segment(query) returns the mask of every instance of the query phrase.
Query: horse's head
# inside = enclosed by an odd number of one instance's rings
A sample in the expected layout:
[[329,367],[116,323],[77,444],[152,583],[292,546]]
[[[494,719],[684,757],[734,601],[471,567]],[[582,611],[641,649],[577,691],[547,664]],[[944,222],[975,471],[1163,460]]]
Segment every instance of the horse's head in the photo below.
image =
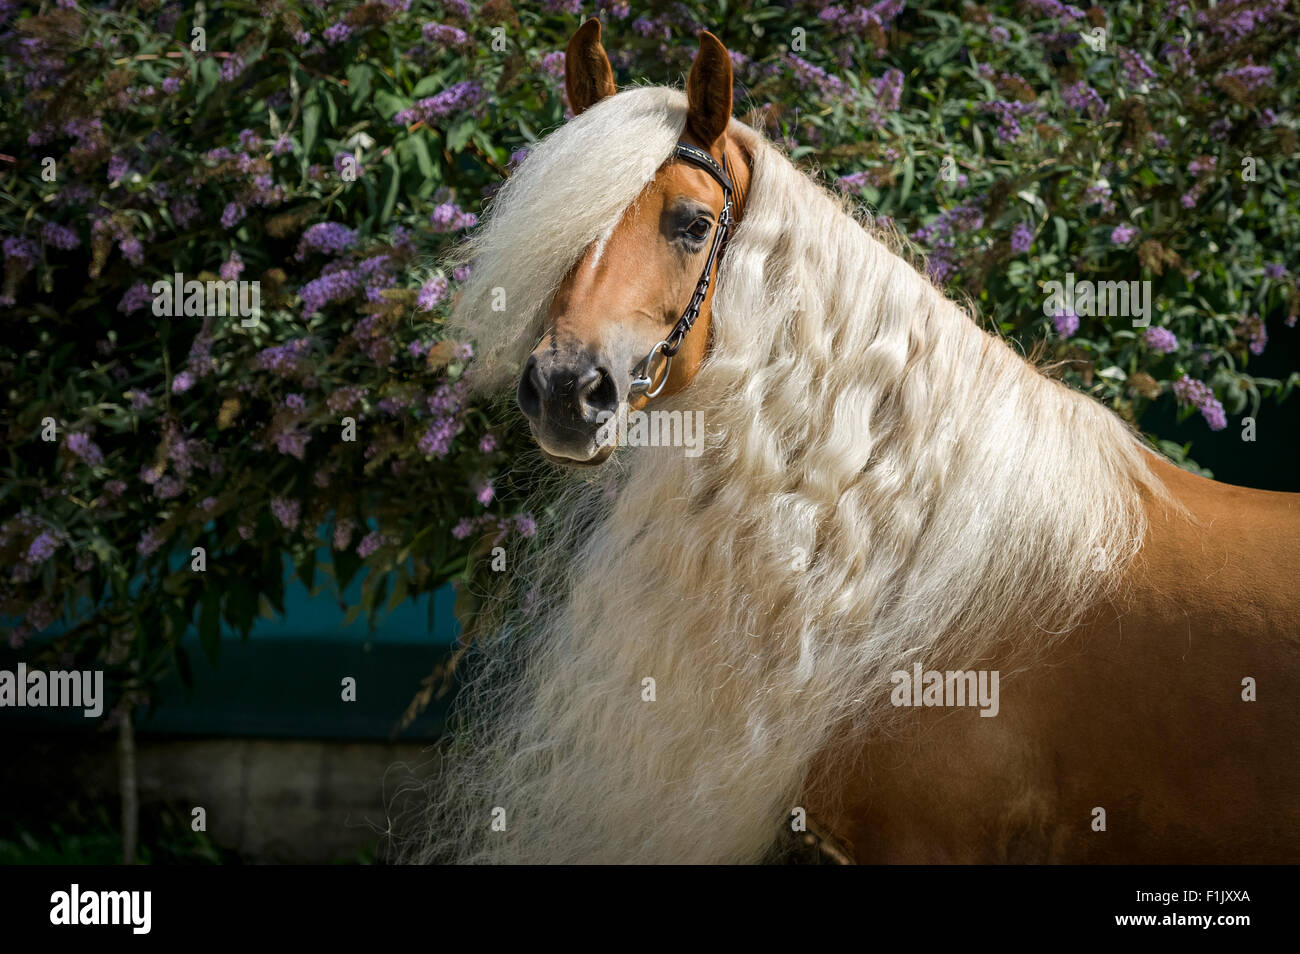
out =
[[[596,465],[605,461],[615,448],[616,428],[602,425],[622,409],[641,409],[651,398],[678,392],[690,385],[704,357],[709,339],[714,280],[724,246],[722,225],[729,218],[734,229],[750,176],[743,152],[726,134],[732,107],[732,68],[726,48],[712,35],[704,31],[687,83],[688,112],[682,143],[608,234],[588,247],[564,279],[549,306],[547,331],[526,362],[518,387],[518,402],[543,453],[559,463]],[[566,91],[575,116],[615,92],[612,69],[600,39],[600,23],[592,18],[573,35],[566,53]]]

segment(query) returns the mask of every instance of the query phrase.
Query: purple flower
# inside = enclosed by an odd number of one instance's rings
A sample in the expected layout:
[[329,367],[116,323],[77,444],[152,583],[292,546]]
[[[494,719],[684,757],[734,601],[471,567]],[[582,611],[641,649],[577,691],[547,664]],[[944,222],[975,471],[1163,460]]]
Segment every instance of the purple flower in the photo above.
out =
[[1033,228],[1027,223],[1021,222],[1016,225],[1012,232],[1011,245],[1013,253],[1022,254],[1029,251],[1032,245],[1033,235]]
[[90,438],[87,434],[78,432],[69,434],[65,441],[65,446],[82,461],[89,466],[101,466],[104,462],[104,458],[101,450]]
[[137,545],[137,551],[143,556],[149,556],[156,552],[163,544],[166,539],[166,534],[163,533],[160,528],[152,528],[143,533]]
[[15,267],[22,275],[31,270],[39,256],[39,248],[33,240],[25,237],[11,237],[4,240],[3,247],[7,267]]
[[481,439],[479,445],[480,452],[486,454],[497,450],[499,443],[497,437],[491,433],[487,433]]
[[477,218],[474,214],[465,212],[453,202],[446,202],[435,207],[430,217],[431,224],[435,232],[448,233],[472,227],[477,224]]
[[486,95],[484,88],[478,83],[471,81],[460,82],[433,96],[419,100],[411,107],[396,114],[394,122],[400,125],[410,125],[420,121],[434,126],[441,120],[455,114],[474,108],[482,102]]
[[345,551],[349,548],[356,527],[355,522],[347,518],[342,518],[337,521],[334,531],[332,542],[334,550]]
[[243,72],[246,67],[246,63],[240,55],[236,54],[230,56],[225,58],[219,70],[219,78],[221,82],[226,83],[232,82]]
[[237,280],[244,269],[244,264],[241,257],[237,251],[232,251],[228,260],[221,265],[219,272],[221,278],[225,281],[233,281]]
[[377,530],[366,535],[357,546],[357,552],[360,557],[367,558],[388,542],[386,537]]
[[528,514],[519,514],[514,519],[515,526],[520,535],[529,538],[534,536],[536,532],[536,524],[534,519]]
[[192,388],[195,382],[194,376],[189,370],[184,370],[177,374],[173,379],[171,389],[172,393],[176,394],[180,394],[184,393]]
[[996,133],[1000,142],[1012,142],[1020,137],[1023,132],[1019,122],[1021,118],[1035,117],[1042,112],[1042,106],[1037,102],[995,100],[981,105],[981,111],[991,112],[997,117],[999,124]]
[[852,98],[852,89],[842,80],[830,74],[825,70],[792,53],[785,53],[786,61],[792,66],[796,80],[803,89],[816,88],[823,97],[845,100]]
[[1242,40],[1266,25],[1286,8],[1287,0],[1224,0],[1212,8],[1198,12],[1197,21],[1211,32],[1224,39]]
[[270,505],[273,516],[286,530],[293,530],[297,528],[300,518],[301,502],[283,497],[272,498]]
[[273,439],[277,449],[280,453],[292,456],[299,460],[304,459],[306,446],[311,439],[310,433],[297,428],[277,433]]
[[441,457],[446,455],[459,428],[459,423],[454,417],[445,417],[437,420],[429,427],[418,442],[419,449],[424,455]]
[[296,255],[297,260],[303,261],[309,252],[315,251],[336,256],[354,245],[357,240],[357,232],[339,223],[329,222],[322,222],[309,227],[301,236]]
[[245,206],[240,203],[232,201],[225,206],[220,221],[223,228],[227,229],[231,229],[244,219],[247,213]]
[[1044,18],[1061,19],[1068,21],[1084,18],[1084,11],[1077,7],[1063,3],[1058,0],[1022,0],[1024,5]]
[[1098,119],[1106,115],[1108,108],[1095,89],[1084,82],[1080,81],[1063,87],[1061,92],[1063,101],[1069,106],[1077,111],[1085,113],[1092,119]]
[[306,338],[291,339],[280,345],[267,348],[258,353],[256,361],[258,369],[272,371],[285,378],[299,370],[299,359],[310,347]]
[[1237,335],[1248,338],[1250,352],[1255,355],[1261,355],[1267,346],[1268,337],[1265,323],[1256,313],[1246,318],[1243,318],[1238,327]]
[[181,494],[184,486],[182,482],[175,477],[168,475],[160,478],[154,485],[153,492],[155,497],[162,500],[173,499]]
[[886,112],[893,112],[898,110],[901,98],[904,76],[900,69],[890,68],[880,77],[872,81],[872,86],[876,101],[877,109]]
[[325,29],[323,33],[323,37],[328,44],[332,46],[346,41],[351,35],[352,29],[348,24],[343,21],[338,21]]
[[1273,280],[1283,280],[1286,275],[1286,269],[1284,265],[1280,263],[1266,263],[1264,266],[1264,272],[1266,277]]
[[417,308],[422,311],[430,311],[442,301],[446,294],[449,286],[447,280],[440,276],[436,276],[423,284],[417,297]]
[[179,78],[174,76],[169,76],[163,80],[162,85],[163,91],[168,94],[174,94],[178,92],[181,86],[181,82]]
[[118,306],[119,311],[130,314],[152,303],[153,295],[148,285],[143,282],[137,282],[125,293]]
[[1144,335],[1144,341],[1152,350],[1168,354],[1172,353],[1178,348],[1178,340],[1172,332],[1162,327],[1154,326],[1148,328]]
[[192,195],[183,195],[172,201],[169,208],[172,217],[176,225],[181,228],[185,228],[192,224],[199,215],[199,209],[196,201]]
[[452,48],[467,46],[470,42],[469,34],[457,27],[431,22],[423,25],[421,30],[423,39],[429,43]]
[[47,531],[38,535],[31,543],[25,557],[27,563],[33,565],[39,565],[49,558],[57,549],[60,543],[56,535]]
[[114,156],[109,159],[108,168],[108,180],[110,184],[118,182],[127,176],[130,172],[129,164],[125,159],[119,156]]
[[1216,431],[1225,429],[1227,425],[1226,411],[1217,399],[1212,398],[1204,403],[1200,409],[1201,413],[1211,430]]
[[1052,319],[1057,334],[1064,338],[1068,338],[1072,336],[1077,332],[1079,325],[1079,317],[1072,313],[1067,312],[1054,315]]
[[1120,49],[1119,58],[1124,70],[1129,87],[1138,87],[1157,78],[1155,72],[1147,63],[1140,53],[1129,49]]
[[304,413],[306,410],[306,402],[303,396],[297,393],[291,393],[284,398],[284,406],[288,409],[298,413]]
[[309,317],[328,304],[345,300],[355,294],[361,285],[359,278],[354,272],[346,269],[339,269],[327,273],[301,287],[298,292],[303,302],[302,314],[304,318]]
[[1118,225],[1112,232],[1110,238],[1113,245],[1124,245],[1130,242],[1137,235],[1137,228],[1127,225]]
[[477,500],[481,505],[486,506],[491,503],[495,496],[495,490],[492,480],[484,480],[475,487],[475,495]]
[[80,246],[80,239],[72,229],[57,223],[47,222],[42,227],[42,238],[46,245],[63,250],[70,250]]
[[1273,85],[1275,80],[1273,67],[1257,66],[1251,63],[1247,65],[1226,71],[1219,76],[1220,83],[1238,84],[1246,90],[1253,92]]

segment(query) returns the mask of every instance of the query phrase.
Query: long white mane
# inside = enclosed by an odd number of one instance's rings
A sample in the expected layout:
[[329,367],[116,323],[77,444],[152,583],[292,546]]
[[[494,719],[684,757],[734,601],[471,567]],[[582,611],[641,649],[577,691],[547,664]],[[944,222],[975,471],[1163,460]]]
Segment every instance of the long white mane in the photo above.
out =
[[[787,821],[814,756],[847,724],[869,730],[888,705],[892,670],[973,659],[1007,633],[1042,641],[1069,628],[1113,586],[1144,538],[1143,493],[1163,494],[1137,438],[1103,406],[1045,377],[948,300],[753,129],[733,120],[730,130],[752,156],[752,179],[741,222],[725,255],[713,304],[711,351],[692,386],[662,407],[704,412],[708,445],[698,458],[671,447],[621,449],[594,479],[573,478],[527,553],[511,554],[527,602],[479,652],[477,681],[461,693],[465,725],[453,741],[425,821],[407,856],[415,860],[555,862],[746,862],[764,859]],[[585,248],[612,227],[670,153],[685,124],[685,97],[674,90],[641,87],[603,101],[544,140],[503,190],[467,252],[476,265],[454,317],[455,331],[478,342],[477,380],[490,386],[509,382],[538,338],[551,293]]]

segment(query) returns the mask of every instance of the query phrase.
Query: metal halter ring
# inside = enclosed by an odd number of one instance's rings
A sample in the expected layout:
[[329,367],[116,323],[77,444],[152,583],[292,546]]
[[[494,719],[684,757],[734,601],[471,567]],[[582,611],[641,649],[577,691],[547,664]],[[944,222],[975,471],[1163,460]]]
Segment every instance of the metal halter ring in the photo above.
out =
[[[633,371],[633,379],[630,386],[632,391],[645,391],[647,398],[654,398],[661,392],[668,379],[671,366],[672,355],[668,353],[669,344],[667,340],[660,340]],[[650,368],[650,364],[656,354],[664,353],[664,372],[659,384],[653,391],[648,390],[652,385],[654,376]]]

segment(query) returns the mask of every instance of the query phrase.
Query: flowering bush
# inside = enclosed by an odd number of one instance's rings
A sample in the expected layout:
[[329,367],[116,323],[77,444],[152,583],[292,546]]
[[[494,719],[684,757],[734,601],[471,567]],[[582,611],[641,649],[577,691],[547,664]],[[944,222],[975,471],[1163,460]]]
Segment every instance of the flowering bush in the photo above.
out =
[[[221,619],[246,633],[258,609],[280,609],[285,555],[309,585],[321,568],[341,587],[367,566],[361,612],[426,591],[465,570],[477,541],[533,531],[532,517],[517,513],[507,463],[522,444],[464,399],[471,345],[442,339],[440,323],[463,273],[433,267],[536,137],[563,121],[563,46],[589,6],[572,0],[229,2],[202,13],[144,0],[134,3],[0,3],[0,71],[10,95],[0,113],[5,330],[0,351],[8,407],[0,525],[0,612],[21,618],[8,637],[14,646],[64,613],[81,620],[58,649],[128,663],[143,678],[169,665],[190,625],[215,653]],[[1107,11],[1046,0],[925,7],[887,0],[864,6],[826,1],[649,4],[597,2],[619,81],[679,82],[706,27],[732,50],[739,111],[928,250],[930,273],[1013,338],[1046,341],[1067,379],[1137,422],[1151,402],[1175,400],[1211,428],[1295,383],[1253,378],[1246,369],[1274,333],[1293,334],[1297,313],[1297,12],[1282,0],[1116,3]],[[1151,282],[1149,323],[1080,308],[1046,308],[1046,283],[1082,280]],[[189,308],[189,282],[259,282],[256,315]],[[327,545],[333,562],[318,568],[315,553]]]

